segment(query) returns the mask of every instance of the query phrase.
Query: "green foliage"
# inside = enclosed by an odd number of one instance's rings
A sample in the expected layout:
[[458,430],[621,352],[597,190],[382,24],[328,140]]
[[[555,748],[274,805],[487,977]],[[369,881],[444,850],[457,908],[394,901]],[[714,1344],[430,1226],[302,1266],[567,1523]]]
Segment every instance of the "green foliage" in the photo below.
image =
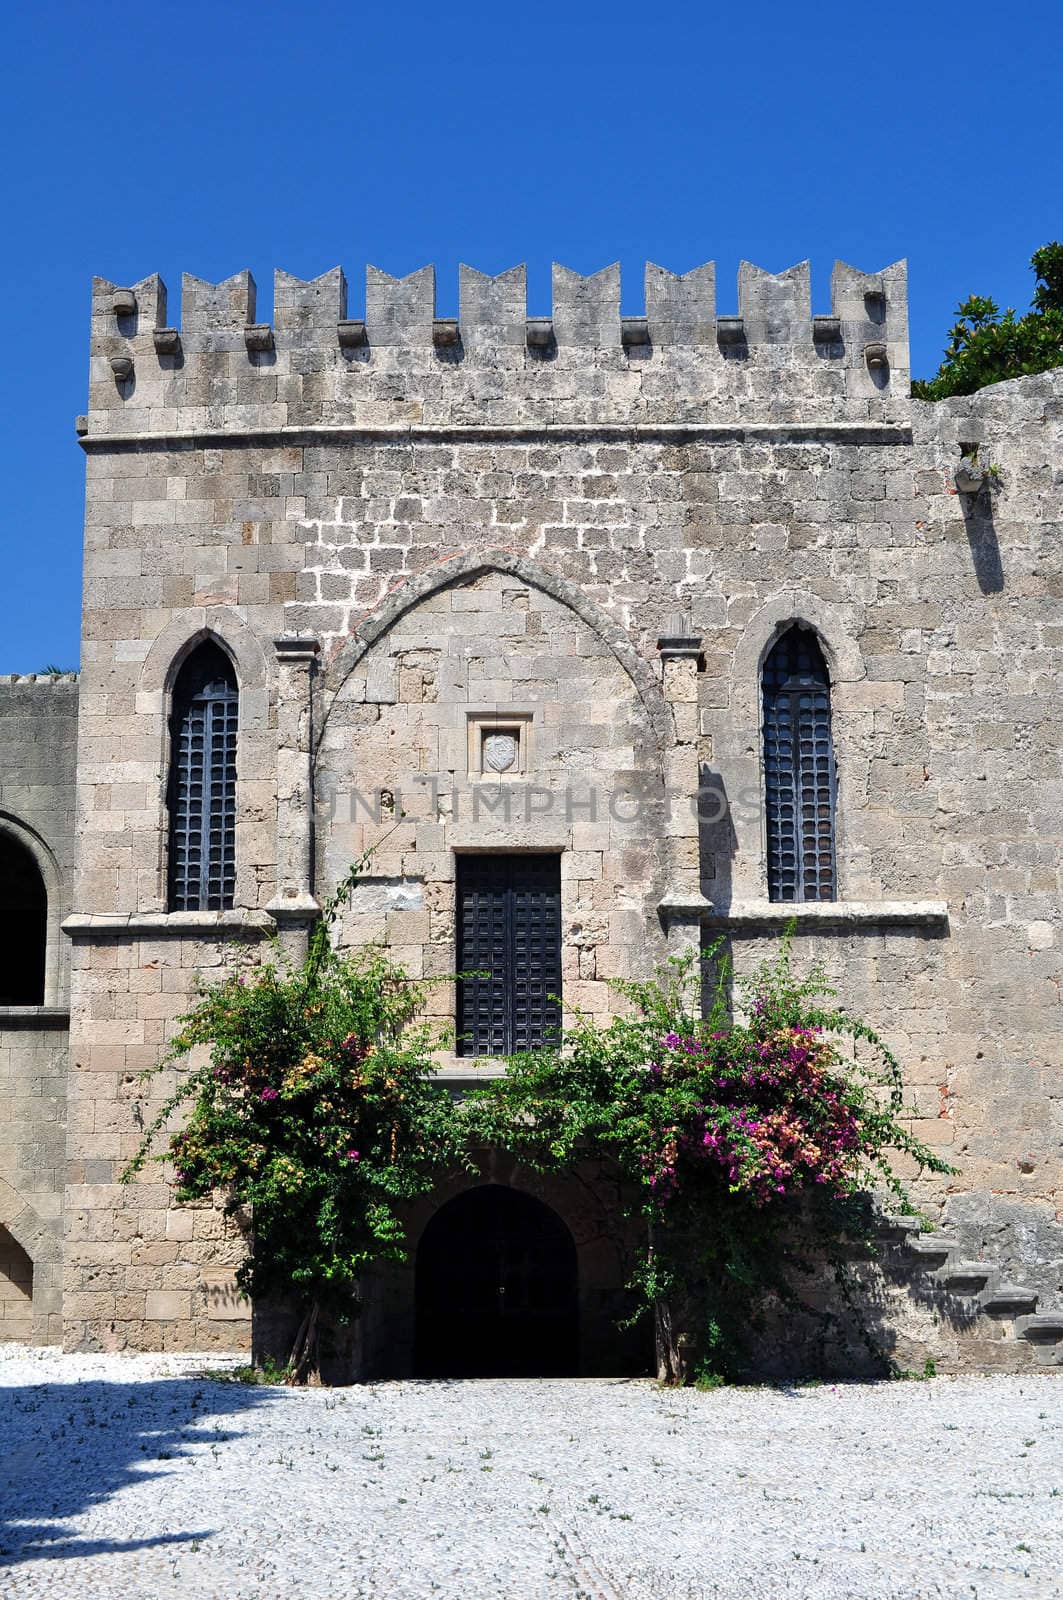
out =
[[[471,1151],[486,1144],[504,1147],[541,1170],[572,1170],[590,1157],[619,1179],[622,1208],[642,1241],[631,1279],[640,1312],[653,1312],[668,1374],[706,1387],[741,1374],[766,1296],[794,1299],[793,1274],[827,1258],[842,1296],[854,1303],[842,1246],[871,1236],[867,1190],[885,1186],[908,1209],[889,1156],[900,1149],[934,1172],[950,1170],[906,1128],[899,1065],[880,1038],[860,1021],[823,1003],[831,993],[817,968],[801,981],[793,972],[788,936],[776,958],[740,987],[741,1019],[728,1011],[729,972],[723,961],[709,1016],[701,1018],[700,979],[693,960],[671,962],[650,982],[615,982],[628,1011],[605,1026],[579,1015],[556,1045],[510,1058],[507,1076],[481,1085],[460,1108],[431,1076],[437,1036],[423,1021],[427,991],[376,947],[343,957],[331,948],[330,930],[366,861],[354,865],[316,928],[301,966],[274,958],[202,987],[159,1068],[197,1058],[154,1120],[122,1181],[133,1181],[163,1137],[160,1159],[172,1161],[179,1203],[221,1196],[244,1227],[248,1247],[236,1279],[248,1295],[296,1304],[304,1315],[285,1374],[296,1382],[317,1365],[319,1317],[341,1324],[356,1313],[359,1277],[376,1262],[406,1258],[406,1209],[448,1170],[474,1167]],[[176,1112],[189,1111],[181,1131],[165,1134]],[[279,1372],[264,1370],[254,1381],[275,1382]]]
[[1030,261],[1037,279],[1030,312],[1019,318],[1011,307],[1002,314],[993,299],[972,295],[957,308],[958,322],[952,327],[941,368],[933,379],[912,382],[912,395],[928,401],[972,393],[988,384],[1063,366],[1063,244],[1053,241],[1036,251]]
[[248,1386],[278,1386],[287,1382],[291,1368],[280,1364],[272,1357],[267,1356],[260,1365],[244,1365],[230,1369],[210,1369],[205,1372],[205,1376],[215,1381],[242,1384]]
[[899,1381],[929,1381],[937,1376],[937,1367],[934,1358],[927,1357],[921,1370],[915,1371],[910,1369],[894,1368],[891,1375]]
[[882,1040],[857,1018],[822,1003],[831,995],[818,968],[802,981],[793,972],[788,937],[776,958],[739,986],[744,1020],[732,1021],[725,1002],[729,975],[724,962],[710,1015],[700,1018],[698,975],[691,961],[673,961],[650,983],[617,982],[631,1012],[604,1025],[579,1017],[559,1046],[511,1058],[508,1076],[479,1088],[470,1115],[483,1139],[508,1146],[541,1170],[564,1169],[587,1157],[603,1159],[619,1174],[628,1215],[645,1223],[646,1246],[631,1280],[644,1308],[664,1319],[676,1377],[694,1374],[699,1381],[740,1374],[765,1295],[793,1299],[793,1272],[827,1255],[842,1295],[853,1302],[841,1242],[873,1237],[867,1190],[885,1187],[910,1210],[889,1161],[900,1150],[933,1172],[951,1170],[905,1126],[900,1067]]

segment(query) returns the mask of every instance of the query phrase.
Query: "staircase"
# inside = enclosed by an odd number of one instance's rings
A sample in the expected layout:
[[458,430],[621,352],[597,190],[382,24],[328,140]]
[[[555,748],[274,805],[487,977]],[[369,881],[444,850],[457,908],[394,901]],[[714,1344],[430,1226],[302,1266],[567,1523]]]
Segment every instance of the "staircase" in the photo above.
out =
[[883,1216],[880,1223],[881,1269],[896,1294],[924,1312],[923,1325],[901,1335],[899,1352],[909,1359],[924,1350],[941,1370],[1022,1370],[1037,1366],[1063,1366],[1063,1310],[1038,1311],[1038,1294],[1006,1279],[992,1262],[963,1260],[961,1243],[944,1232],[921,1233],[919,1219],[906,1216]]

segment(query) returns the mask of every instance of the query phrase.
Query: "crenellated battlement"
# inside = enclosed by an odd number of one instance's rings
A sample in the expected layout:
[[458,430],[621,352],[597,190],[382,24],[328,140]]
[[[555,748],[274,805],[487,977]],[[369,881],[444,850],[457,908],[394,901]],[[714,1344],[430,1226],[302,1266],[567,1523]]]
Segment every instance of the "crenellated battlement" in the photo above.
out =
[[166,285],[155,274],[128,288],[97,278],[93,285],[91,407],[88,433],[228,427],[257,428],[343,422],[533,421],[548,400],[553,421],[669,421],[808,418],[818,404],[836,419],[890,420],[909,392],[906,268],[903,260],[873,274],[836,262],[830,284],[829,311],[814,314],[808,262],[774,275],[746,261],[738,269],[736,311],[718,311],[714,262],[680,275],[647,263],[642,315],[622,315],[619,264],[585,276],[555,263],[549,316],[529,315],[525,266],[492,276],[461,265],[457,318],[438,317],[435,269],[430,265],[401,278],[367,267],[364,317],[349,316],[346,278],[339,266],[309,281],[276,271],[273,323],[258,322],[255,279],[245,270],[217,284],[184,274],[179,323],[168,318]]
[[20,673],[0,674],[0,689],[15,687],[29,687],[34,686],[53,687],[59,685],[77,684],[80,676],[76,671],[62,673]]

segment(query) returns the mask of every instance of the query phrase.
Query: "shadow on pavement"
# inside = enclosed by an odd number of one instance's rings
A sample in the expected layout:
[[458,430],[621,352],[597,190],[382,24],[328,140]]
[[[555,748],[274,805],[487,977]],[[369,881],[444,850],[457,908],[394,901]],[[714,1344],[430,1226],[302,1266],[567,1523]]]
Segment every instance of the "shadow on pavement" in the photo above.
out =
[[220,1447],[242,1434],[231,1422],[238,1414],[274,1400],[271,1390],[192,1376],[123,1383],[100,1380],[0,1388],[0,1569],[31,1559],[64,1559],[179,1544],[210,1537],[213,1529],[172,1528],[156,1537],[122,1539],[80,1538],[64,1524],[101,1504],[127,1486],[159,1479],[158,1510],[160,1524],[165,1527],[167,1514],[164,1486],[169,1463],[188,1455],[191,1446]]

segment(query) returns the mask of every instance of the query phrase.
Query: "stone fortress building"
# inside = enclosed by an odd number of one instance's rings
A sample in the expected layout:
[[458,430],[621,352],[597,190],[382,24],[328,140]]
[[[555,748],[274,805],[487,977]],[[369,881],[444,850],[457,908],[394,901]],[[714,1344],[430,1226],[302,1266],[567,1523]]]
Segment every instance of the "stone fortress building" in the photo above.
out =
[[[5,955],[0,983],[0,1334],[81,1348],[198,1349],[246,1345],[251,1322],[231,1283],[238,1247],[214,1208],[174,1208],[159,1166],[126,1188],[117,1179],[169,1082],[141,1085],[200,974],[255,954],[273,931],[297,953],[323,901],[365,844],[379,847],[342,927],[348,942],[383,938],[415,975],[490,965],[497,981],[434,991],[462,1037],[439,1069],[459,1084],[555,1020],[550,995],[607,1014],[612,976],[645,976],[664,954],[725,934],[740,971],[762,958],[792,916],[800,959],[822,956],[845,1001],[882,1031],[904,1064],[916,1132],[956,1163],[958,1174],[916,1188],[941,1232],[895,1243],[882,1316],[896,1350],[958,1365],[1020,1367],[1063,1350],[1059,1173],[1063,1057],[1060,696],[1063,653],[1063,370],[931,406],[910,399],[905,267],[833,270],[828,313],[813,316],[807,264],[776,276],[742,263],[735,315],[718,313],[712,264],[682,276],[647,267],[644,316],[621,316],[618,268],[585,277],[555,266],[551,317],[527,317],[524,268],[489,277],[462,267],[458,319],[436,318],[432,268],[399,280],[369,268],[364,321],[349,318],[341,270],[308,282],[277,273],[273,324],[257,322],[253,278],[184,279],[179,328],[160,279],[93,285],[90,407],[76,425],[88,468],[81,675],[0,679],[0,869]],[[476,1253],[478,1237],[549,1236],[582,1371],[611,1371],[609,1228],[572,1189],[548,1189],[494,1156],[480,1186],[454,1183],[413,1219],[417,1258],[370,1299],[363,1369],[408,1370],[415,1354],[416,1280],[446,1281],[448,1252]]]

